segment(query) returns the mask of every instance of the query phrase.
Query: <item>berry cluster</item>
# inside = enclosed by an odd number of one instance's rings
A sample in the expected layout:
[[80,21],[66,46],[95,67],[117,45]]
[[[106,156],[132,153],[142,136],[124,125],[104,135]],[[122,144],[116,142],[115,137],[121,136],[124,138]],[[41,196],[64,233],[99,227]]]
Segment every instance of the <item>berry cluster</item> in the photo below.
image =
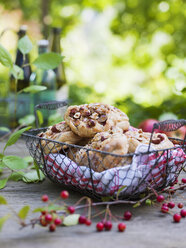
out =
[[[92,225],[91,216],[91,207],[98,205],[105,205],[98,203],[92,203],[90,199],[85,196],[80,199],[74,206],[68,205],[64,202],[62,207],[63,211],[58,211],[55,209],[50,208],[51,204],[48,195],[44,194],[41,199],[44,203],[48,203],[48,207],[42,208],[41,214],[39,220],[40,225],[44,226],[44,227],[48,226],[50,232],[54,232],[56,229],[56,227],[65,224],[64,218],[74,214],[77,210],[81,208],[88,209],[88,213],[86,217],[86,215],[80,215],[78,219],[76,224],[80,223],[80,225],[84,224],[88,226]],[[153,192],[156,196],[156,201],[161,204],[161,212],[165,214],[167,213],[172,214],[173,218],[173,222],[178,223],[182,219],[186,217],[186,209],[184,209],[184,203],[180,202],[176,204],[175,202],[171,200],[171,195],[176,192],[177,188],[173,186],[179,182],[176,180],[172,186],[168,188],[169,197],[169,201],[165,200],[165,196],[161,194],[158,195],[154,190]],[[118,220],[118,218],[123,220],[128,221],[132,218],[132,213],[129,211],[125,211],[122,217],[117,217],[112,214],[108,206],[114,202],[107,202],[107,206],[105,210],[105,216],[102,221],[99,221],[96,225],[96,230],[99,232],[104,231],[102,230],[108,231],[112,230],[113,226],[112,219]],[[126,228],[126,224],[122,222],[118,222],[117,228],[119,232],[123,232]],[[60,192],[60,198],[65,201],[69,196],[69,192],[65,190]],[[181,182],[179,189],[184,189],[186,182],[186,178],[182,178]],[[82,205],[78,205],[84,200],[86,200],[86,204]],[[178,211],[172,212],[174,208],[177,208]],[[102,212],[97,215],[103,214],[103,210]],[[165,193],[167,191],[161,191]],[[109,221],[108,219],[109,216]]]
[[[162,203],[161,208],[161,212],[164,213],[171,213],[170,209],[171,209],[175,208],[176,204],[172,201],[167,202],[163,202],[165,201],[165,197],[162,195],[157,195],[156,200],[158,201],[156,202]],[[177,206],[178,209],[181,209],[179,213],[173,213],[173,221],[177,223],[180,222],[181,218],[185,218],[186,216],[186,210],[182,208],[184,207],[183,203],[178,203]],[[182,183],[186,183],[186,179],[184,177],[182,180]],[[171,186],[170,188],[172,188]]]
[[[49,231],[54,232],[56,229],[56,227],[62,225],[62,218],[55,212],[57,211],[52,210],[48,211],[46,210],[42,210],[41,213],[39,220],[41,225],[44,226],[49,226]],[[62,199],[66,199],[70,196],[69,195],[68,191],[62,191],[60,194],[60,195]],[[44,202],[48,202],[49,200],[48,194],[47,196],[46,194],[42,196],[41,199]],[[72,214],[73,210],[73,207],[68,207],[68,212],[70,208]],[[74,210],[75,212],[75,209]]]

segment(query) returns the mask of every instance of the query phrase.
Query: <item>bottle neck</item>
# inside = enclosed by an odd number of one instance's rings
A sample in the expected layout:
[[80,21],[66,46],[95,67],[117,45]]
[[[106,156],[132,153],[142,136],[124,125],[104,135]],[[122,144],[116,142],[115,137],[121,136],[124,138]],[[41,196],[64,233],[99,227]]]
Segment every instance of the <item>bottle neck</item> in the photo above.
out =
[[39,54],[47,53],[48,51],[48,47],[44,46],[39,46],[38,51]]
[[57,33],[53,33],[53,38],[51,44],[51,50],[52,52],[61,53],[60,40],[60,34],[59,33],[55,34]]

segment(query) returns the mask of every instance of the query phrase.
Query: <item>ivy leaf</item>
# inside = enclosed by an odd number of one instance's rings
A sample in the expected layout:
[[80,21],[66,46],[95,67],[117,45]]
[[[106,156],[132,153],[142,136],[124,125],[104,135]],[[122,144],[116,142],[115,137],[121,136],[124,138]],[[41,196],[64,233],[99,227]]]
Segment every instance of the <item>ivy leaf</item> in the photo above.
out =
[[3,226],[7,219],[9,219],[11,215],[9,214],[6,215],[0,218],[0,231],[1,231]]
[[19,173],[15,172],[14,172],[9,176],[9,180],[16,181],[16,182],[21,180],[25,173],[20,171]]
[[3,162],[9,169],[14,170],[18,170],[23,169],[28,167],[28,165],[24,160],[23,158],[17,156],[9,155],[11,156],[6,156],[3,158]]
[[24,132],[30,129],[32,127],[26,127],[24,128],[19,130],[12,134],[9,138],[4,148],[3,153],[7,147],[12,145],[16,143],[19,138],[22,134]]
[[33,115],[28,115],[24,116],[23,118],[21,118],[18,120],[19,124],[24,125],[28,125],[32,124],[35,120],[35,116]]
[[31,51],[33,47],[32,43],[27,35],[26,35],[18,41],[18,48],[21,52],[23,54],[27,54]]
[[0,131],[5,132],[9,132],[10,130],[6,127],[0,127]]
[[3,196],[0,195],[0,205],[7,205],[7,201],[6,200]]
[[33,63],[37,68],[45,70],[54,69],[58,67],[61,62],[63,58],[60,54],[51,52],[49,53],[45,53],[40,55]]
[[5,187],[8,180],[8,178],[4,178],[6,179],[1,179],[0,182],[0,189],[3,189]]
[[118,191],[117,192],[116,199],[118,200],[119,195],[123,189],[127,187],[125,184],[124,186],[120,187]]
[[32,85],[30,86],[25,88],[21,91],[28,93],[37,93],[45,90],[48,88],[45,86],[36,85]]
[[63,223],[65,226],[71,226],[79,224],[78,223],[80,214],[70,214],[72,215],[68,215],[68,216],[64,218]]
[[18,215],[21,219],[25,219],[27,216],[30,209],[30,206],[25,206],[19,211]]
[[0,43],[0,63],[6,67],[7,67],[11,68],[13,65],[12,59],[10,54]]
[[14,64],[10,71],[10,72],[14,77],[16,79],[23,79],[24,77],[23,69],[20,67]]
[[39,171],[40,175],[40,178],[39,178],[36,170],[33,170],[33,171],[26,173],[25,173],[23,178],[22,179],[24,182],[29,183],[37,182],[42,181],[45,179],[45,175],[41,172],[41,170]]

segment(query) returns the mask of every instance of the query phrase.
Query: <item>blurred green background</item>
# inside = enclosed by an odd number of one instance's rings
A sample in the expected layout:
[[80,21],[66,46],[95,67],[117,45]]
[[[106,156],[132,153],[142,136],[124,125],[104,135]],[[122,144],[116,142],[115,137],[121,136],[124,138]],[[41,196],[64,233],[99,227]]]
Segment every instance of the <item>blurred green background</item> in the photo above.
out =
[[[111,104],[123,110],[128,114],[131,124],[136,126],[143,120],[149,118],[161,118],[162,114],[173,113],[179,118],[186,118],[186,30],[185,26],[186,20],[186,2],[182,0],[169,0],[165,1],[155,0],[81,0],[42,0],[38,1],[26,0],[0,0],[0,43],[9,50],[14,58],[17,41],[16,33],[22,24],[28,24],[28,35],[35,45],[35,49],[31,56],[32,61],[37,51],[36,45],[38,40],[42,38],[49,38],[51,26],[57,26],[62,27],[61,46],[63,51],[65,67],[69,90],[69,97],[72,104],[77,104],[95,102],[103,102]],[[0,82],[1,96],[6,96],[8,89],[8,72],[6,68],[0,65]]]

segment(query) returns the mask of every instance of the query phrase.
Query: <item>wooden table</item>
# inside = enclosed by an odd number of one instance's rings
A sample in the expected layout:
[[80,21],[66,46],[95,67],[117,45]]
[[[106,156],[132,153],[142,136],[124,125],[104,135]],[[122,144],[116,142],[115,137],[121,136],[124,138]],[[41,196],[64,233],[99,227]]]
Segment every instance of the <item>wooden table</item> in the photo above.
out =
[[[24,247],[29,248],[45,248],[58,247],[72,248],[76,247],[87,248],[92,248],[101,247],[108,248],[112,247],[143,248],[151,248],[155,247],[166,248],[186,248],[186,218],[181,220],[181,222],[177,224],[172,222],[172,216],[169,214],[162,214],[160,211],[160,206],[155,206],[151,207],[144,205],[134,209],[131,205],[121,205],[119,206],[113,206],[111,209],[114,214],[123,216],[124,211],[129,210],[131,211],[133,215],[132,220],[126,221],[127,227],[125,233],[119,233],[117,230],[117,223],[114,223],[112,231],[105,231],[100,233],[96,232],[96,222],[100,220],[98,218],[93,220],[93,224],[89,227],[82,225],[67,227],[60,227],[53,233],[49,232],[47,228],[36,226],[33,230],[30,226],[19,231],[19,225],[12,219],[8,220],[4,226],[2,231],[0,234],[0,247],[5,248],[20,248]],[[26,184],[22,182],[8,182],[7,186],[2,190],[0,192],[6,198],[10,205],[12,207],[18,210],[25,205],[30,205],[32,210],[37,207],[43,205],[40,199],[42,194],[48,194],[51,199],[54,199],[58,197],[62,187],[53,183],[46,179],[44,182],[36,184]],[[27,156],[28,152],[25,144],[20,140],[17,144],[7,149],[7,154],[23,156]],[[173,197],[174,203],[183,202],[186,209],[186,190],[182,191],[179,191],[179,195]],[[67,201],[68,204],[74,204],[81,196],[79,193],[70,191],[70,197]],[[1,205],[0,208],[0,216],[2,216],[9,212],[5,206]],[[36,214],[31,213],[30,218],[33,218]],[[2,150],[3,144],[1,141],[0,146],[0,150]],[[99,207],[100,211],[104,207]],[[178,211],[177,207],[174,211]]]

